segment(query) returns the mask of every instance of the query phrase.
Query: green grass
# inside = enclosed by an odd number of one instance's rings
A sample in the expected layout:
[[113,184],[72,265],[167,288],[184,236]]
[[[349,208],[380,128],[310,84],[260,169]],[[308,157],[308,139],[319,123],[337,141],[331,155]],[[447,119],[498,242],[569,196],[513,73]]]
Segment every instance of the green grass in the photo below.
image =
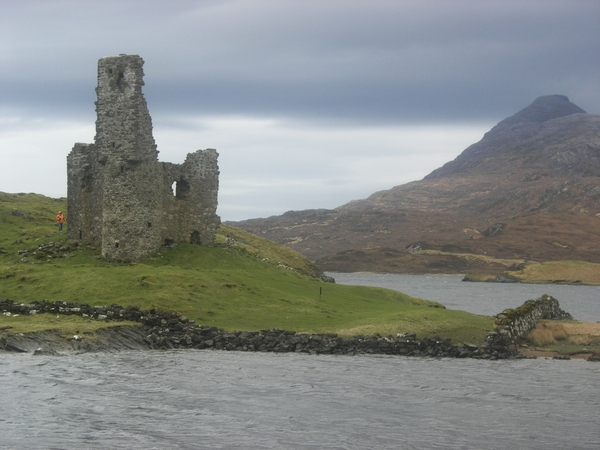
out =
[[[308,275],[316,270],[315,266],[296,252],[237,229],[223,225],[214,248],[181,243],[173,249],[163,249],[151,258],[143,262],[132,264],[109,263],[100,259],[98,249],[86,248],[73,251],[65,258],[21,261],[18,250],[32,249],[47,242],[66,242],[65,233],[58,235],[53,227],[55,213],[60,209],[66,210],[65,200],[55,200],[36,195],[0,194],[0,248],[6,252],[0,254],[0,297],[22,302],[46,299],[89,303],[93,305],[119,304],[178,311],[200,324],[217,326],[229,330],[256,330],[274,327],[312,333],[332,332],[347,336],[358,334],[390,334],[416,332],[419,337],[438,335],[451,338],[456,342],[481,343],[493,325],[492,318],[443,309],[440,304],[417,299],[391,290],[330,284]],[[234,247],[224,244],[226,234],[233,235],[237,242]],[[13,208],[25,212],[27,217],[12,214]]]
[[96,337],[96,333],[99,329],[120,326],[140,326],[139,323],[125,321],[121,322],[112,321],[108,322],[94,320],[77,316],[45,314],[39,314],[32,316],[28,316],[16,315],[8,317],[4,316],[0,316],[0,331],[12,333],[17,333],[36,332],[50,330],[57,331],[62,337],[69,338],[75,335],[84,335],[88,338],[92,338]]
[[66,211],[67,203],[66,198],[54,199],[36,194],[9,194],[0,192],[0,250],[9,251],[13,249],[16,241],[32,242],[56,231],[54,219],[59,210]]

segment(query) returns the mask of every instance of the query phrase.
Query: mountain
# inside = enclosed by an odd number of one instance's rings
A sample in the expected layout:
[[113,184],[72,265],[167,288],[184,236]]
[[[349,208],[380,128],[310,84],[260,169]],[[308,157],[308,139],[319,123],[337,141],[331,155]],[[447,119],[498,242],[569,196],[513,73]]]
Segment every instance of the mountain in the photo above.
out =
[[459,156],[420,180],[375,193],[366,199],[353,201],[332,210],[290,211],[280,216],[236,222],[236,226],[290,247],[307,256],[325,270],[412,273],[462,273],[470,271],[499,271],[526,261],[577,260],[600,263],[600,115],[588,114],[560,94],[540,97],[527,107],[497,124],[478,142],[465,149]]

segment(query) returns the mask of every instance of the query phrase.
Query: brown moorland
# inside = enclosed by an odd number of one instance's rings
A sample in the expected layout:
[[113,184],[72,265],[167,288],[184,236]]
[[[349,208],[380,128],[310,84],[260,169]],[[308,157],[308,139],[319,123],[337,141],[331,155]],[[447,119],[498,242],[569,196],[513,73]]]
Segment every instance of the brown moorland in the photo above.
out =
[[317,263],[323,270],[348,272],[365,271],[384,273],[495,273],[517,268],[523,263],[571,260],[600,263],[600,115],[586,113],[561,95],[539,97],[523,110],[501,122],[452,161],[420,180],[375,193],[366,199],[354,201],[332,210],[290,211],[280,216],[236,222],[236,226],[295,249]]
[[582,322],[571,322],[541,321],[527,338],[525,343],[520,349],[524,356],[531,357],[531,356],[552,358],[561,355],[565,355],[572,358],[596,360],[600,359],[600,323]]

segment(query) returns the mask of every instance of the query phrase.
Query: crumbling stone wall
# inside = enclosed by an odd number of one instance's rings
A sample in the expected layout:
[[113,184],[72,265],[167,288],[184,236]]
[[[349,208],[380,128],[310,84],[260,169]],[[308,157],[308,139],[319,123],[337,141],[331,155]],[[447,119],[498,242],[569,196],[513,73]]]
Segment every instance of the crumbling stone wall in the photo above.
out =
[[501,313],[495,316],[494,332],[490,333],[486,339],[487,346],[496,350],[507,349],[508,351],[517,352],[517,345],[531,332],[535,329],[538,322],[542,320],[555,320],[572,319],[572,315],[561,309],[558,300],[551,296],[545,294],[535,300],[528,300],[521,306],[515,309],[506,309]]
[[98,70],[96,135],[94,144],[77,143],[67,158],[68,184],[68,236],[70,240],[88,242],[101,247],[103,257],[108,260],[121,261],[137,261],[148,257],[163,245],[184,241],[204,245],[213,243],[220,219],[216,214],[218,187],[218,153],[213,149],[201,150],[188,154],[184,164],[158,162],[158,150],[152,134],[152,122],[142,90],[143,82],[143,59],[137,55],[122,55],[99,59]]
[[[563,311],[557,300],[545,294],[537,300],[530,300],[515,310],[507,310],[496,316],[496,327],[499,331],[489,335],[485,343],[481,346],[466,343],[457,345],[451,344],[450,340],[438,337],[418,339],[414,333],[383,336],[376,334],[368,336],[360,335],[349,338],[340,337],[335,334],[306,334],[276,329],[255,331],[233,332],[209,326],[199,326],[175,311],[168,312],[154,309],[144,311],[133,305],[125,307],[115,304],[108,306],[92,306],[88,304],[47,300],[26,304],[0,298],[0,311],[7,315],[32,315],[40,313],[75,315],[98,320],[127,320],[142,323],[146,332],[141,344],[153,349],[189,348],[246,351],[289,352],[319,354],[375,354],[486,359],[522,358],[516,347],[515,339],[521,338],[532,329],[539,320],[571,318],[570,314]],[[30,351],[39,347],[28,338],[0,333],[0,349],[11,351]],[[90,347],[86,342],[86,346],[77,345],[76,349],[82,350]],[[43,345],[47,348],[48,343],[45,339]]]

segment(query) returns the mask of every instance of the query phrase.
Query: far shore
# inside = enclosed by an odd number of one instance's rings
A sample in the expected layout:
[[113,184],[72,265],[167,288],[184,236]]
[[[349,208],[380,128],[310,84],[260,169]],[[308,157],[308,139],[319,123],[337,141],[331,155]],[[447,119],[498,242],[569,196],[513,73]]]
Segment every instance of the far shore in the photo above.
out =
[[[495,278],[499,275],[481,275],[473,276],[472,274],[464,273],[457,274],[449,273],[406,273],[384,272],[359,271],[353,272],[343,272],[328,271],[324,272],[335,278],[335,273],[354,274],[377,275],[398,275],[421,276],[450,277],[472,277],[468,280],[463,280],[470,282],[501,283],[505,283],[508,281],[500,281]],[[588,286],[600,286],[600,283],[595,283],[583,282],[579,280],[564,280],[560,279],[538,280],[515,279],[510,282],[522,284],[539,285],[547,284],[550,285]]]

